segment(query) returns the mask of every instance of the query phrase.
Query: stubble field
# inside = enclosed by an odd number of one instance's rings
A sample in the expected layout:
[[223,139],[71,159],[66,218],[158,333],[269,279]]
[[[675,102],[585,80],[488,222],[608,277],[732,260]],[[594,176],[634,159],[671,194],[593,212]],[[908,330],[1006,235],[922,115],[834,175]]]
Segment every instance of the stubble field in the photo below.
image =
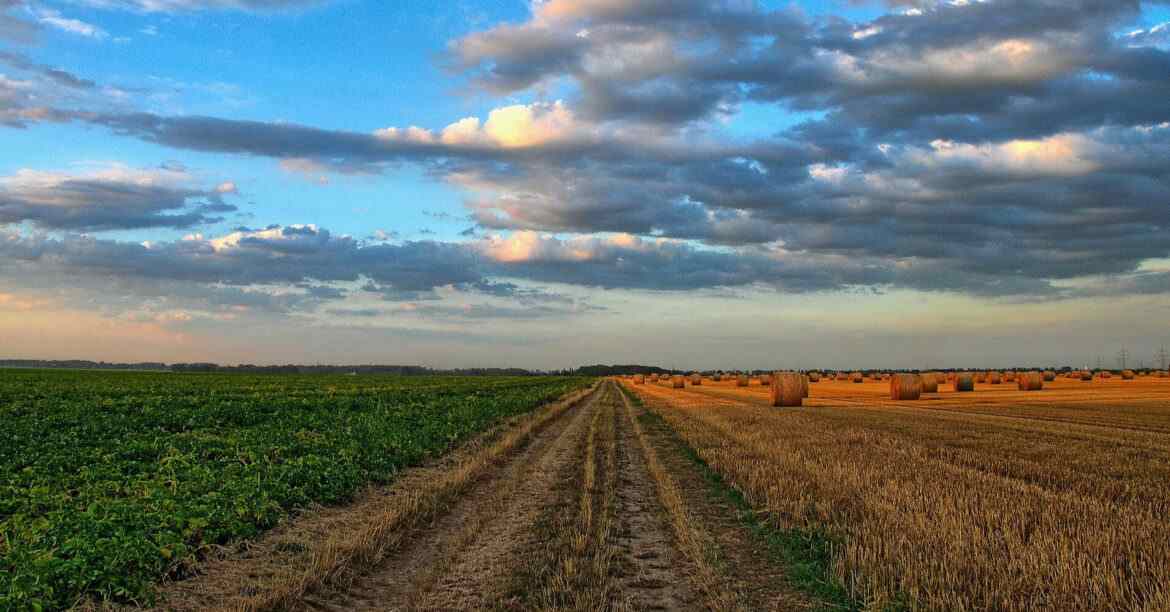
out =
[[1038,392],[1021,392],[1012,384],[978,384],[975,393],[955,393],[949,383],[913,402],[889,401],[888,383],[827,380],[812,384],[803,408],[769,408],[767,388],[754,381],[746,388],[724,380],[675,390],[659,384],[628,385],[717,471],[781,528],[821,534],[833,542],[830,572],[862,605],[919,609],[1084,610],[1170,610],[1170,397],[1170,380],[1150,378],[1077,381],[1059,378]]

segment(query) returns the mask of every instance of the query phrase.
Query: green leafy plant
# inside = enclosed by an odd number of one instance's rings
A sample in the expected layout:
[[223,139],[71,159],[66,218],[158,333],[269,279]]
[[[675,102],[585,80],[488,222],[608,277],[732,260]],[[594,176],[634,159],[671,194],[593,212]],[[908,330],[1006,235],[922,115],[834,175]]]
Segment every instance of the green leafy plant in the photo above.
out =
[[589,382],[580,377],[429,377],[202,374],[0,370],[0,585],[0,609],[55,609],[69,607],[84,597],[126,602],[149,602],[154,584],[164,576],[182,577],[209,547],[252,537],[275,525],[299,506],[345,503],[365,484],[390,482],[400,470],[437,455],[504,418],[525,412]]

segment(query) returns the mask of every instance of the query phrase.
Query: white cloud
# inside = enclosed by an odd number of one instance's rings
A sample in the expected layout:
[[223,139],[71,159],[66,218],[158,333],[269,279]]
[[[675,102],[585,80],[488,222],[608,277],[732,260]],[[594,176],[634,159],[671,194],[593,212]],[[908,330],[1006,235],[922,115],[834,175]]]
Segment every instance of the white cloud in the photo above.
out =
[[971,144],[940,140],[932,141],[930,151],[920,149],[910,153],[909,158],[925,166],[960,163],[974,165],[985,171],[1012,174],[1027,174],[1031,176],[1067,176],[1087,174],[1098,169],[1098,164],[1092,160],[1091,154],[1096,145],[1090,138],[1080,134],[1061,134],[1044,139],[1034,140],[1020,139],[998,144]]
[[50,9],[40,9],[37,21],[65,32],[98,40],[107,38],[109,34],[99,27],[76,19],[64,17],[57,11]]
[[578,120],[571,109],[560,100],[553,102],[514,105],[493,109],[485,122],[476,117],[467,117],[445,127],[437,135],[429,130],[415,126],[405,128],[389,127],[374,131],[377,137],[388,140],[426,144],[442,144],[452,146],[514,148],[534,147],[556,142],[570,140],[588,133],[587,126]]

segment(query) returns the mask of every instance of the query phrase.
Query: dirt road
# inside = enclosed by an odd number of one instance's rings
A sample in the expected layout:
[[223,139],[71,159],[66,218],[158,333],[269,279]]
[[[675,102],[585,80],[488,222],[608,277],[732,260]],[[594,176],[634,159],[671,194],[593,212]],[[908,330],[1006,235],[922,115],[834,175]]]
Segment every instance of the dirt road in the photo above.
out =
[[595,609],[608,606],[641,609],[685,610],[704,607],[687,576],[693,571],[687,559],[676,550],[642,454],[633,442],[628,416],[616,387],[606,382],[596,394],[537,433],[528,445],[455,502],[448,513],[347,589],[307,596],[304,608],[318,610],[460,610],[498,607]]
[[[371,493],[353,505],[302,517],[264,537],[251,547],[207,566],[200,577],[171,585],[163,609],[282,609],[338,611],[520,609],[621,610],[786,609],[806,606],[785,590],[782,570],[755,552],[730,509],[720,507],[670,438],[670,432],[646,419],[612,381],[604,381],[591,393],[542,410],[511,425],[502,435],[473,444],[439,463],[407,473],[393,486]],[[744,583],[744,576],[770,582],[764,589]]]

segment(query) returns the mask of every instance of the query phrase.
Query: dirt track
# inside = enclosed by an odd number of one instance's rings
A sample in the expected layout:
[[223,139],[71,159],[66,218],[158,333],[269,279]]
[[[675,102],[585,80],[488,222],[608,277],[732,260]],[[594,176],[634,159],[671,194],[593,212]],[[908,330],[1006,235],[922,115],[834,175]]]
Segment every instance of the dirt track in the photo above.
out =
[[[670,531],[662,520],[654,483],[647,472],[643,456],[632,442],[628,421],[617,390],[608,382],[591,398],[535,435],[527,446],[452,505],[448,513],[347,590],[316,594],[305,599],[305,608],[316,610],[462,610],[512,606],[523,608],[557,606],[557,602],[585,604],[581,591],[599,593],[609,606],[624,603],[633,609],[681,610],[701,607],[688,585],[686,560],[674,547]],[[554,514],[563,516],[575,510],[578,520],[564,535],[569,539],[584,538],[587,542],[545,555],[543,549],[559,535],[542,528]],[[614,569],[601,576],[566,576],[564,570],[604,556]],[[583,580],[582,584],[557,598],[558,580]],[[616,504],[606,505],[606,479],[612,483]],[[618,529],[599,531],[593,526],[615,521]],[[544,558],[543,567],[525,567],[526,562]],[[588,525],[581,524],[584,513],[589,513]],[[592,478],[583,472],[592,465]]]
[[[787,609],[796,599],[770,592],[761,597],[735,576],[768,577],[777,592],[785,589],[780,569],[752,552],[730,509],[718,507],[670,438],[670,431],[638,418],[643,411],[626,400],[615,383],[606,380],[589,397],[538,413],[513,429],[529,428],[520,441],[507,448],[507,436],[459,451],[458,456],[405,475],[400,482],[349,507],[323,510],[276,531],[245,554],[208,567],[205,575],[171,590],[166,609],[206,609],[211,600],[228,609],[371,610],[559,609],[598,610]],[[340,563],[312,540],[338,537],[376,551]],[[461,474],[466,485],[437,486],[440,481],[462,482],[451,474]],[[422,502],[413,501],[415,489],[427,491]],[[286,563],[295,569],[281,575],[277,568]],[[289,557],[283,550],[310,549]],[[377,546],[365,546],[364,540],[378,540]],[[371,519],[384,514],[394,520]]]

